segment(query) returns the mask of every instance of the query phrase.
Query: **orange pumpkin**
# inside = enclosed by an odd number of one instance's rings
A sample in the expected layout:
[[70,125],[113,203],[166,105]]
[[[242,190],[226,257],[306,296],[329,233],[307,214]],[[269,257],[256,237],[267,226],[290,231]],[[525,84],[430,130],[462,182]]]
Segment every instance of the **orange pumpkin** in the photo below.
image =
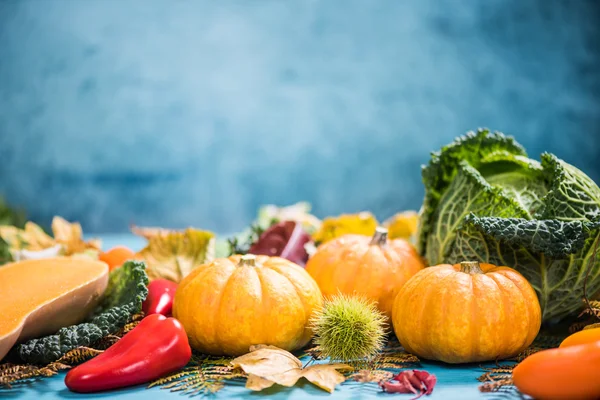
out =
[[180,282],[174,298],[173,316],[181,322],[185,328],[193,348],[205,354],[238,356],[247,353],[252,345],[264,344],[271,345],[290,351],[298,349],[307,344],[312,335],[308,322],[313,312],[322,306],[322,296],[316,283],[303,268],[285,259],[277,257],[248,255],[237,255],[212,261],[196,268]]
[[357,294],[377,302],[379,309],[390,319],[393,303],[396,294],[408,279],[426,266],[412,246],[404,239],[387,240],[387,230],[383,228],[377,228],[373,237],[350,234],[339,237],[321,245],[307,263],[306,270],[316,281],[325,297],[336,295],[340,292],[348,295]]
[[393,315],[393,325],[397,337],[407,351],[422,358],[450,363],[462,363],[488,361],[512,357],[524,350],[531,344],[538,333],[541,323],[541,308],[534,290],[523,276],[513,269],[506,267],[474,262],[464,262],[456,265],[443,265],[427,268],[417,274],[404,285],[394,302]]

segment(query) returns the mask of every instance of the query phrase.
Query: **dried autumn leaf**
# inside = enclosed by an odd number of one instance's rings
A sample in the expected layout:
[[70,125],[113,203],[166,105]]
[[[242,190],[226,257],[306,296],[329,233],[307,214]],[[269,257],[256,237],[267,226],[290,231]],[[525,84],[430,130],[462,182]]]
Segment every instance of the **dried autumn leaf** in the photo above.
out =
[[385,392],[392,393],[412,393],[418,395],[411,400],[419,399],[422,396],[431,394],[437,381],[436,376],[425,371],[417,370],[405,370],[396,375],[389,381],[384,381],[380,382],[380,386]]
[[130,228],[132,233],[136,234],[135,235],[143,237],[148,240],[155,236],[165,236],[171,233],[177,231],[158,227],[140,227],[133,225]]
[[347,379],[337,370],[352,369],[348,364],[319,364],[303,369],[301,361],[290,353],[274,346],[253,346],[248,353],[235,359],[231,362],[234,367],[242,369],[249,376],[245,387],[255,391],[259,391],[277,384],[288,387],[294,386],[299,379],[303,377],[319,387],[331,393],[335,387]]
[[303,377],[320,388],[332,393],[337,385],[343,383],[347,378],[337,370],[349,370],[353,368],[345,364],[316,364],[318,365],[313,365],[303,370]]
[[337,217],[329,217],[324,219],[319,230],[313,235],[313,240],[318,243],[321,244],[346,234],[357,234],[371,236],[373,235],[378,224],[376,218],[369,212],[362,212],[357,214],[344,214]]
[[417,231],[418,221],[418,213],[415,211],[405,211],[396,214],[384,222],[383,226],[388,229],[388,237],[391,239],[395,239],[399,238],[409,240],[413,238]]
[[200,265],[210,261],[214,258],[215,244],[215,238],[213,232],[203,231],[189,228],[182,232],[171,232],[150,237],[147,246],[138,253],[138,256],[145,260],[147,264],[147,273],[150,279],[164,278],[178,283],[194,269]]
[[85,252],[89,250],[94,251],[99,251],[101,248],[101,241],[97,239],[92,239],[87,242],[83,240],[83,232],[80,224],[76,222],[70,223],[61,217],[55,216],[52,222],[52,229],[55,241],[63,245],[67,256]]

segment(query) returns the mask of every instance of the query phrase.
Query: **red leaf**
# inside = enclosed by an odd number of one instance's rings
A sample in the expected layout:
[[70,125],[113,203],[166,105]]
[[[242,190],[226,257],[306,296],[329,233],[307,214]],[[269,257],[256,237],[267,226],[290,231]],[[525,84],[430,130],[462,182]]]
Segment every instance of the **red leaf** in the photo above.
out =
[[385,392],[392,393],[412,393],[419,395],[411,400],[417,399],[426,394],[428,395],[432,393],[434,387],[437,381],[436,376],[425,371],[413,370],[405,370],[393,377],[391,381],[380,382],[380,385]]
[[392,393],[415,393],[415,389],[411,386],[410,385],[406,386],[403,382],[383,381],[381,383],[380,381],[380,386],[385,392]]
[[278,256],[289,260],[303,267],[308,259],[308,255],[304,247],[305,244],[311,240],[310,236],[302,229],[301,225],[293,221],[284,221],[275,224],[265,231],[255,243],[249,248],[249,253],[259,255]]
[[413,371],[419,380],[421,380],[424,384],[426,388],[426,393],[427,395],[431,394],[437,382],[437,377],[433,374],[431,374],[426,371],[413,370]]

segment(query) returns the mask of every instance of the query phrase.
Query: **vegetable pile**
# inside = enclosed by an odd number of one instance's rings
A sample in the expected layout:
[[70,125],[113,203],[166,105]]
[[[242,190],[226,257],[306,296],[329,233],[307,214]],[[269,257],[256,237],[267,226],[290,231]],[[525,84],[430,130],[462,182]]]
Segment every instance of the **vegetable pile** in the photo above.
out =
[[600,290],[600,261],[591,263],[594,246],[600,239],[600,189],[584,172],[548,153],[541,154],[541,162],[528,158],[524,148],[512,138],[480,129],[476,133],[472,132],[434,153],[422,173],[426,192],[421,214],[418,242],[419,249],[430,265],[459,262],[472,259],[499,265],[511,266],[525,276],[538,294],[544,321],[559,319],[580,309],[585,278],[588,274],[587,290],[590,295]]
[[[225,241],[214,233],[189,227],[183,230],[131,227],[148,242],[138,253],[121,245],[103,252],[99,240],[84,241],[81,225],[55,217],[51,236],[33,222],[23,223],[0,205],[0,263],[17,260],[4,268],[4,291],[12,302],[3,308],[29,322],[10,326],[0,319],[0,357],[11,357],[0,365],[0,386],[72,368],[64,382],[71,391],[88,393],[147,383],[191,394],[215,393],[228,379],[243,378],[249,390],[258,391],[277,386],[291,387],[304,379],[331,394],[343,382],[374,383],[372,387],[387,393],[425,396],[432,393],[438,377],[415,367],[419,358],[452,364],[508,360],[522,363],[498,365],[484,374],[482,392],[513,384],[524,394],[547,399],[600,398],[600,301],[592,300],[600,291],[600,262],[595,254],[600,244],[600,189],[586,174],[551,154],[543,153],[540,162],[528,157],[523,147],[512,138],[480,128],[435,152],[422,172],[426,195],[420,213],[402,210],[381,223],[369,211],[319,218],[310,213],[310,204],[302,202],[286,207],[264,206],[249,229]],[[9,281],[45,296],[11,295]],[[35,289],[24,277],[43,269]],[[566,341],[565,321],[571,324]],[[44,325],[45,329],[31,330],[32,325]],[[91,272],[86,276],[84,258]]]

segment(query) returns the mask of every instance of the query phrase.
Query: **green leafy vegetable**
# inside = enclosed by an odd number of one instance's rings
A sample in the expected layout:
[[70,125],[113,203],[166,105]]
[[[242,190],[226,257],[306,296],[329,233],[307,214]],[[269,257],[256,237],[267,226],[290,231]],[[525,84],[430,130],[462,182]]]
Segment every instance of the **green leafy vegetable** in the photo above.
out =
[[585,276],[589,268],[588,292],[592,294],[600,291],[600,263],[593,260],[594,244],[600,240],[600,188],[583,172],[548,153],[542,154],[540,162],[528,158],[524,148],[511,137],[481,129],[459,138],[453,143],[432,154],[429,164],[423,168],[423,179],[426,191],[419,230],[419,249],[430,265],[459,262],[466,259],[474,259],[515,268],[527,278],[537,292],[543,311],[544,320],[558,319],[566,316],[581,308]]
[[109,278],[108,286],[101,303],[88,322],[63,328],[53,335],[30,340],[16,347],[19,358],[28,363],[37,364],[45,364],[55,361],[72,349],[82,346],[88,347],[105,336],[116,332],[132,320],[133,315],[140,312],[142,304],[148,293],[147,286],[148,280],[145,270],[145,263],[138,261],[128,261],[123,266],[112,271]]

